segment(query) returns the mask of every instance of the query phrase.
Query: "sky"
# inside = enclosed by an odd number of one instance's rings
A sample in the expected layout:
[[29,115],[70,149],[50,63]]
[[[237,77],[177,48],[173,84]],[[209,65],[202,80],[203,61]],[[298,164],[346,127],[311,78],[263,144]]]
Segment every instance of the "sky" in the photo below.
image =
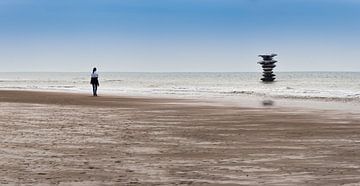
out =
[[278,53],[276,71],[360,71],[360,61],[358,57],[360,50],[360,0],[58,0],[0,0],[0,71],[40,71],[81,72],[90,71],[95,65],[100,71],[125,72],[255,72],[262,70],[257,63],[260,59],[257,54]]

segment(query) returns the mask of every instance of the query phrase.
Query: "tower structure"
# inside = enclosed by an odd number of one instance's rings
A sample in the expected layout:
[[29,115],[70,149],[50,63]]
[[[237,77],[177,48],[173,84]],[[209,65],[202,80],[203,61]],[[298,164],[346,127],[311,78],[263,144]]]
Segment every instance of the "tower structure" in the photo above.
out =
[[271,82],[275,80],[275,74],[273,72],[273,68],[277,67],[276,66],[275,64],[277,61],[272,59],[276,56],[278,55],[276,54],[271,54],[269,55],[259,55],[263,60],[259,62],[258,63],[262,65],[263,71],[263,78],[260,79],[264,82]]

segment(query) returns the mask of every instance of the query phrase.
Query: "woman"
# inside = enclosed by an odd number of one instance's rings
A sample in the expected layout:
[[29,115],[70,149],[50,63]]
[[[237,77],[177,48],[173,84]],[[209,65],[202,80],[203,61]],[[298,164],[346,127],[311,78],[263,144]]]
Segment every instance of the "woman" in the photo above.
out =
[[98,73],[96,71],[98,70],[95,68],[93,68],[93,71],[91,75],[91,79],[90,84],[92,85],[93,89],[93,96],[97,96],[97,88],[99,85],[98,77]]

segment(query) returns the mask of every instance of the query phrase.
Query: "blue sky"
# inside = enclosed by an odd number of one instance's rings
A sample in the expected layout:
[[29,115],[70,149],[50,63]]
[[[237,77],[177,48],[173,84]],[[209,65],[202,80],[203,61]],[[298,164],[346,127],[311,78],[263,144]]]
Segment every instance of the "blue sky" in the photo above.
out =
[[0,0],[0,59],[1,71],[86,71],[95,65],[102,71],[208,71],[262,71],[257,64],[259,54],[275,52],[279,54],[277,71],[359,71],[360,67],[357,55],[360,51],[360,0],[63,0],[59,1],[47,0]]

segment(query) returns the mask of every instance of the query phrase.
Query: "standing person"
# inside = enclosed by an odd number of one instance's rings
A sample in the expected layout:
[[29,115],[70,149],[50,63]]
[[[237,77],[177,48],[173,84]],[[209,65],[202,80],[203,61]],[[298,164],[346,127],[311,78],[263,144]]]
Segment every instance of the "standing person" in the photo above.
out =
[[98,70],[95,68],[93,68],[93,71],[91,75],[91,79],[90,84],[92,85],[93,89],[93,96],[97,96],[97,88],[99,85],[98,77],[98,73],[96,71]]

